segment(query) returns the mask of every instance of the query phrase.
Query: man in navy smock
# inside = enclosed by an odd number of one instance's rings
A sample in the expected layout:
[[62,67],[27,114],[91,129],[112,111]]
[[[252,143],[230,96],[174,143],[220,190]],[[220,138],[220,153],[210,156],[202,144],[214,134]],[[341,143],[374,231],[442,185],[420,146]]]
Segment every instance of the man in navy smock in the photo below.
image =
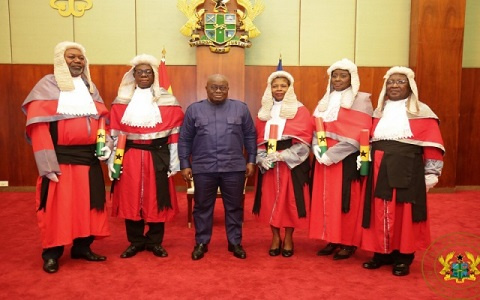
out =
[[[208,250],[208,245],[212,236],[213,218],[217,189],[221,189],[225,213],[225,224],[228,242],[228,251],[232,252],[235,257],[242,259],[246,259],[246,253],[241,244],[242,240],[243,207],[242,202],[245,178],[254,175],[256,151],[256,130],[251,116],[246,104],[238,100],[228,99],[228,93],[229,87],[227,78],[219,73],[208,77],[206,86],[207,98],[192,104],[187,108],[178,143],[178,150],[182,175],[185,182],[194,179],[195,185],[193,214],[195,227],[195,236],[196,244],[192,253],[192,260],[200,260]],[[247,153],[247,162],[243,154],[244,148]]]

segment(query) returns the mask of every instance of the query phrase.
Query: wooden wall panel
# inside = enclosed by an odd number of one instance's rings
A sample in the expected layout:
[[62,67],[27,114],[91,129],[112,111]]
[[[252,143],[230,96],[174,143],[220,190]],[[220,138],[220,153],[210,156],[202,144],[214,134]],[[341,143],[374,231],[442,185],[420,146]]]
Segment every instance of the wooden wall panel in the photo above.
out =
[[[10,167],[9,162],[11,155],[11,151],[9,147],[10,142],[9,129],[11,125],[7,127],[8,124],[15,124],[10,122],[9,113],[9,107],[15,105],[12,101],[11,93],[11,89],[7,88],[12,85],[12,78],[11,73],[12,65],[8,64],[0,64],[0,96],[0,123],[2,126],[3,130],[0,130],[0,181],[10,180]],[[19,123],[17,127],[22,127]]]
[[116,97],[117,96],[118,88],[125,73],[130,70],[131,66],[126,65],[124,66],[117,66],[91,65],[90,69],[92,80],[95,84],[100,93],[100,94],[106,105],[109,109],[111,104]]
[[383,77],[390,68],[388,67],[361,67],[358,69],[360,80],[360,91],[370,93],[371,97],[372,104],[374,109],[376,108],[378,102],[378,98],[382,88],[384,80]]
[[458,123],[458,149],[456,172],[456,185],[466,186],[479,185],[480,181],[479,171],[480,169],[480,160],[478,156],[480,152],[480,128],[479,124],[480,116],[480,69],[463,69],[462,74],[462,81],[461,98]]
[[[37,175],[37,171],[30,146],[24,139],[25,118],[20,108],[22,103],[36,82],[45,75],[53,72],[53,67],[49,65],[0,65],[0,95],[0,126],[7,130],[0,131],[0,150],[2,154],[0,161],[0,180],[8,180],[11,186],[34,186]],[[450,123],[440,122],[443,136],[456,137],[462,142],[458,145],[458,158],[449,153],[448,159],[454,159],[456,168],[445,168],[443,178],[457,178],[452,182],[441,182],[439,186],[472,185],[480,185],[480,176],[476,175],[480,162],[476,157],[480,146],[480,126],[477,121],[480,116],[480,69],[463,69],[461,103],[450,103],[448,98],[442,97],[426,101],[441,112],[445,110],[456,110],[455,105],[460,105],[460,118],[450,118]],[[326,67],[285,67],[295,78],[295,89],[298,99],[312,112],[325,92],[327,81]],[[166,66],[174,93],[184,109],[191,103],[197,101],[196,92],[195,66]],[[245,66],[245,100],[254,118],[259,110],[261,98],[265,90],[267,78],[276,68],[271,66]],[[119,84],[123,75],[129,68],[128,66],[96,66],[91,66],[92,78],[100,92],[108,108],[116,95]],[[361,67],[359,71],[361,83],[360,90],[372,94],[372,101],[375,107],[383,82],[383,76],[389,68]],[[178,187],[185,186],[180,176],[176,174],[175,181]],[[424,95],[424,83],[418,87],[420,95]],[[451,148],[456,145],[446,145]]]
[[275,69],[275,67],[267,66],[259,66],[255,67],[251,66],[246,66],[245,71],[245,98],[244,100],[248,107],[255,121],[257,113],[261,106],[261,99],[265,90],[267,78]]
[[326,71],[328,67],[298,67],[291,71],[295,81],[295,91],[297,95],[297,99],[303,103],[309,110],[312,113],[316,107],[318,102],[323,96],[326,91],[327,81],[328,83],[328,77]]
[[[2,128],[8,128],[8,136],[6,142],[8,149],[5,153],[9,167],[8,179],[10,186],[30,186],[35,185],[38,172],[33,156],[31,145],[28,144],[25,138],[25,128],[26,118],[21,109],[21,105],[35,84],[43,77],[47,74],[53,73],[53,66],[45,65],[11,65],[11,73],[10,84],[5,87],[10,90],[10,99],[2,99],[2,101],[8,100],[8,118],[0,121]],[[4,84],[3,79],[1,84]]]
[[202,99],[206,99],[206,92],[205,88],[207,79],[210,75],[219,73],[225,75],[229,81],[229,97],[236,99],[243,100],[244,96],[245,78],[245,49],[238,47],[231,47],[229,52],[221,54],[211,52],[209,47],[197,47],[196,53],[197,57],[196,77],[197,83],[197,98]]
[[[176,97],[182,106],[184,110],[192,103],[197,101],[196,86],[197,86],[195,74],[196,74],[196,66],[167,66],[167,71],[172,85],[173,93]],[[202,98],[206,98],[206,95]]]
[[428,104],[441,120],[441,129],[446,149],[443,173],[440,179],[440,184],[447,187],[454,187],[456,182],[458,131],[458,119],[461,93],[462,75],[462,58],[463,36],[465,20],[465,10],[466,4],[465,0],[446,0],[442,1],[426,0],[412,0],[411,30],[413,33],[411,37],[412,42],[410,64],[415,67],[416,81],[419,88],[419,99]]

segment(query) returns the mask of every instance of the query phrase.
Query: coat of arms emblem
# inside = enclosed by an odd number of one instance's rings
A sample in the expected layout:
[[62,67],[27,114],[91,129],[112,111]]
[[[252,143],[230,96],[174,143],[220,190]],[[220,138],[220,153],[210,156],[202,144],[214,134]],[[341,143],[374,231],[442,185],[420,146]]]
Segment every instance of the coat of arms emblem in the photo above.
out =
[[[476,281],[476,275],[480,275],[480,271],[477,267],[480,263],[480,256],[475,257],[472,253],[466,251],[464,256],[460,254],[456,256],[456,261],[451,261],[455,256],[455,252],[448,253],[445,257],[441,256],[437,260],[442,264],[443,268],[439,273],[444,276],[444,281],[454,280],[458,283],[464,283],[465,280],[469,280]],[[464,260],[466,255],[468,260]]]
[[253,20],[263,11],[264,7],[263,0],[256,0],[253,4],[247,0],[237,0],[238,8],[234,11],[229,11],[227,7],[228,0],[209,0],[213,2],[213,9],[207,11],[204,7],[205,0],[193,0],[187,3],[187,0],[178,0],[177,6],[186,16],[188,20],[180,30],[183,35],[190,37],[189,46],[209,46],[211,51],[217,53],[225,53],[229,52],[231,46],[237,46],[247,48],[251,46],[250,38],[257,37],[260,33],[257,27],[253,24]]

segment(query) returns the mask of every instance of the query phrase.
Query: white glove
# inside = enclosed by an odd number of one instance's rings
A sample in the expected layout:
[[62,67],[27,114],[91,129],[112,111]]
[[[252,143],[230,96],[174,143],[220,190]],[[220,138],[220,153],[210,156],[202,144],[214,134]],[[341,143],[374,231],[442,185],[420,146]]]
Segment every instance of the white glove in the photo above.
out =
[[322,163],[321,161],[322,153],[321,155],[321,150],[319,145],[313,145],[313,146],[312,150],[315,156],[317,161],[321,164]]
[[113,177],[112,177],[115,172],[116,174],[116,172],[114,168],[114,155],[112,155],[108,160],[107,164],[108,168],[108,175],[110,180],[112,181],[114,180]]
[[[358,155],[356,161],[357,166],[357,170],[359,170],[361,168],[361,164],[362,160],[361,159],[361,155]],[[369,150],[368,155],[368,161],[370,162],[372,161],[371,157],[371,153]]]
[[169,170],[167,173],[168,178],[170,178],[170,177],[175,175],[175,174],[178,172],[174,171],[173,172]]
[[332,165],[333,163],[333,161],[325,154],[327,153],[324,153],[321,158],[321,162],[320,163],[325,165],[328,166]]
[[260,165],[263,169],[268,170],[271,168],[272,168],[273,162],[272,160],[267,157],[266,157],[261,160]]
[[356,159],[356,163],[357,171],[360,170],[361,166],[361,157],[359,154]]
[[59,180],[55,172],[52,172],[45,175],[49,180],[50,180],[54,182],[59,182]]
[[283,161],[284,160],[281,154],[277,151],[274,152],[267,155],[267,159],[271,162]]
[[427,192],[428,192],[430,188],[433,188],[438,182],[438,176],[433,174],[426,174],[425,177],[425,181]]
[[172,144],[168,144],[169,152],[170,154],[169,171],[172,174],[169,174],[169,177],[175,175],[179,170],[180,172],[180,161],[178,155],[178,144],[176,143]]
[[103,146],[105,147],[101,148],[101,151],[104,151],[104,155],[102,156],[96,157],[101,161],[107,160],[110,156],[112,152],[112,150],[107,146]]

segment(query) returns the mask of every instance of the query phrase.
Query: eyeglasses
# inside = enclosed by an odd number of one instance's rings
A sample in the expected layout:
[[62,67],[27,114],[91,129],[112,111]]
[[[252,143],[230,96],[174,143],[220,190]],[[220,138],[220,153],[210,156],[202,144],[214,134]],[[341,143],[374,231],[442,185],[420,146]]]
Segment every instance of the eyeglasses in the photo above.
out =
[[144,74],[148,76],[151,76],[153,74],[153,70],[149,69],[144,70],[138,69],[139,70],[134,70],[134,74],[138,76],[142,76]]
[[408,83],[410,81],[406,80],[387,80],[386,83],[388,85],[393,85],[395,84],[400,85],[404,85]]
[[331,78],[334,79],[340,78],[341,79],[346,79],[350,78],[350,74],[349,73],[347,74],[341,73],[343,74],[332,74]]
[[209,88],[210,90],[214,92],[218,90],[220,90],[222,92],[226,92],[228,90],[228,86],[211,85],[210,85]]

